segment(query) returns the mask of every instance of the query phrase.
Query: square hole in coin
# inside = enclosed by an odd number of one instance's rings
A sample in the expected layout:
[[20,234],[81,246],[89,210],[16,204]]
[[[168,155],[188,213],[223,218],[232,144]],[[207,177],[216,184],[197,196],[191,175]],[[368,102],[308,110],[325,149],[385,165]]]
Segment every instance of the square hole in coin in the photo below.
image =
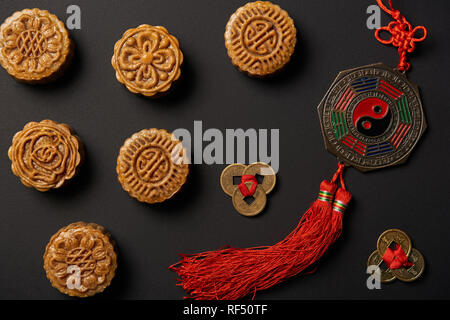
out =
[[256,174],[255,177],[256,178],[257,182],[259,185],[263,183],[264,177],[263,175]]
[[256,199],[252,196],[247,196],[249,197],[244,197],[244,201],[249,205],[251,205],[255,200]]

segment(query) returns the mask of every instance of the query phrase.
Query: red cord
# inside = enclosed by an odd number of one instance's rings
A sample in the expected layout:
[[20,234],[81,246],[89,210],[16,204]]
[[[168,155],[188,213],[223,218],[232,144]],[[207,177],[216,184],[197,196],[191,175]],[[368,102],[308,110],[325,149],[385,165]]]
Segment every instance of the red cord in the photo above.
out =
[[[241,182],[238,186],[239,189],[241,193],[244,197],[248,197],[253,196],[254,192],[255,193],[258,183],[255,176],[251,175],[245,175],[241,176]],[[250,188],[247,187],[246,182],[251,182],[251,184]]]
[[396,244],[396,246],[394,250],[390,249],[392,248],[387,248],[382,258],[385,263],[388,267],[390,269],[398,269],[404,267],[412,266],[413,264],[412,263],[408,261],[408,257],[407,256],[403,250],[400,245]]
[[[415,49],[415,43],[423,41],[427,36],[427,29],[423,26],[418,26],[413,29],[411,25],[400,12],[400,11],[393,8],[392,4],[392,0],[389,0],[390,9],[385,6],[382,2],[382,0],[376,0],[381,9],[392,16],[397,21],[391,21],[388,25],[380,28],[375,31],[375,36],[378,41],[384,44],[391,44],[398,48],[398,52],[400,59],[399,63],[397,67],[399,71],[405,72],[410,69],[410,64],[406,58],[406,53],[412,53]],[[391,37],[387,40],[382,39],[380,36],[380,31],[385,31],[390,33]],[[420,38],[415,38],[415,33],[421,29],[424,35]]]
[[334,183],[337,179],[339,175],[341,187],[343,190],[347,190],[346,189],[343,177],[343,172],[345,168],[345,164],[343,163],[338,163],[338,168],[336,172],[332,178],[331,182]]

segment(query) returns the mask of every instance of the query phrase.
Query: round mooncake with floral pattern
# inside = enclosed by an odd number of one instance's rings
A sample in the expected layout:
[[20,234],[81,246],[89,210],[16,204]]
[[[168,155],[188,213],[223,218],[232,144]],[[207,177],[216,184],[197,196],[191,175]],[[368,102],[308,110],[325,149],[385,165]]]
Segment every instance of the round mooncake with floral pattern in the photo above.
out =
[[114,277],[117,266],[117,255],[114,248],[114,244],[109,233],[100,225],[93,223],[76,222],[69,225],[59,230],[56,234],[52,236],[46,247],[44,255],[44,267],[47,277],[51,282],[52,286],[61,292],[70,296],[83,297],[92,296],[102,291],[109,286]]
[[183,61],[183,55],[180,49],[178,40],[173,36],[162,26],[141,25],[136,28],[128,29],[114,47],[114,54],[111,61],[116,73],[117,80],[125,85],[129,91],[146,96],[152,96],[159,95],[167,91],[171,88],[173,82],[179,78],[181,74],[180,67]]
[[35,9],[26,9],[16,12],[4,21],[0,28],[0,63],[12,77],[19,81],[33,83],[43,83],[54,79],[61,75],[69,63],[73,53],[73,43],[69,37],[69,34],[64,24],[54,15],[45,10]]

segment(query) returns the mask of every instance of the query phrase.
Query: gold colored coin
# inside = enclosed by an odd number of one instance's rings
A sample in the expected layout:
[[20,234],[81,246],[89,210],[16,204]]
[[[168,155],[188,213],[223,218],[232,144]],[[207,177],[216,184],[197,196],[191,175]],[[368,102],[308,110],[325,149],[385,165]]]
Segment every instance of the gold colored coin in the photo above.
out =
[[395,277],[402,281],[411,282],[419,278],[422,274],[424,270],[425,266],[425,261],[423,256],[416,248],[412,248],[411,252],[408,258],[409,263],[410,261],[414,265],[406,268],[393,269],[392,272]]
[[381,265],[383,260],[382,259],[377,250],[375,250],[369,257],[367,262],[367,266],[375,265],[378,266],[380,274],[380,281],[383,283],[388,283],[394,281],[396,277],[393,273],[393,270],[389,269],[384,270],[379,266]]
[[234,192],[237,187],[238,186],[233,183],[233,177],[238,177],[242,176],[246,166],[242,164],[231,164],[225,168],[222,172],[220,178],[220,183],[223,190],[227,195],[232,196]]
[[377,244],[377,249],[381,258],[387,249],[393,242],[399,244],[408,257],[412,248],[412,244],[410,239],[406,233],[401,230],[397,229],[388,229],[381,234],[378,239]]
[[243,173],[245,175],[260,175],[264,177],[263,182],[260,184],[264,190],[266,194],[270,193],[273,189],[275,187],[276,181],[276,176],[275,172],[271,166],[265,163],[261,162],[256,162],[247,166]]
[[254,216],[258,214],[263,210],[265,206],[267,201],[266,194],[263,188],[259,185],[258,185],[254,194],[253,195],[254,201],[249,204],[245,201],[245,197],[242,194],[239,188],[235,188],[232,198],[233,205],[237,211],[241,214],[245,216]]

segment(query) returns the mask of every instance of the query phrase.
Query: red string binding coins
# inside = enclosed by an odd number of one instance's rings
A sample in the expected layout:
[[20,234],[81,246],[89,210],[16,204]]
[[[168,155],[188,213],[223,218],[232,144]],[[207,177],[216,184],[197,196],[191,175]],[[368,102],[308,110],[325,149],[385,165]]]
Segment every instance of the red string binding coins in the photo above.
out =
[[391,269],[398,269],[404,267],[412,266],[414,264],[410,262],[409,262],[407,256],[399,244],[396,244],[396,246],[394,250],[390,248],[387,248],[382,258],[384,262],[390,270]]
[[[391,44],[398,48],[398,52],[400,60],[397,67],[399,71],[404,72],[410,69],[410,64],[406,58],[406,54],[415,51],[415,43],[423,41],[427,36],[427,29],[423,26],[418,26],[413,29],[411,25],[400,12],[400,11],[393,8],[392,4],[392,0],[389,0],[389,5],[390,9],[385,6],[381,0],[376,0],[381,9],[392,16],[396,20],[391,22],[386,26],[380,28],[375,31],[375,38],[380,42],[384,44]],[[382,39],[380,34],[383,30],[391,34],[390,38],[386,40]],[[422,30],[423,36],[419,38],[415,38],[415,33],[420,30]]]
[[[244,197],[251,197],[255,193],[258,183],[255,176],[251,175],[242,175],[241,178],[241,183],[237,186]],[[246,184],[247,183],[250,181],[251,185],[249,189]]]

